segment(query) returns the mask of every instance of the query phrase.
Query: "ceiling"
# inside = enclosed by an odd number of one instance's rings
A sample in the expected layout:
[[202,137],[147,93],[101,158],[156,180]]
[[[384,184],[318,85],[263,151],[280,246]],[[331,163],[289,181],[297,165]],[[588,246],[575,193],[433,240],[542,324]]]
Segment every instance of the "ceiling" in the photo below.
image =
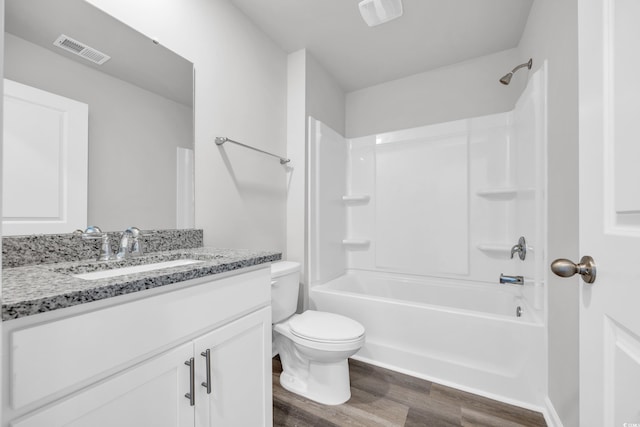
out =
[[344,90],[348,92],[508,49],[518,46],[533,0],[403,0],[403,17],[376,27],[368,27],[359,15],[358,0],[230,0],[288,54],[304,48],[332,74]]

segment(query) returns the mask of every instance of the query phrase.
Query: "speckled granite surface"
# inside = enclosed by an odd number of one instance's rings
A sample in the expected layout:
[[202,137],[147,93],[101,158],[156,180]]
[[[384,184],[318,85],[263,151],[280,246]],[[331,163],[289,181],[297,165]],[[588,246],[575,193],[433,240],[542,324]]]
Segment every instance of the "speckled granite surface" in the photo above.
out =
[[[193,249],[184,249],[160,252],[122,261],[83,261],[33,265],[11,268],[2,268],[2,320],[8,320],[72,306],[167,285],[188,280],[222,273],[247,267],[280,260],[282,255],[278,252],[222,249],[201,247]],[[191,259],[203,261],[195,264],[95,280],[86,280],[74,277],[71,274],[172,260]]]
[[[70,233],[68,234],[49,234],[2,237],[2,269],[7,268],[39,264],[84,260],[97,259],[99,252],[100,240],[84,240],[77,234]],[[197,229],[187,230],[144,230],[141,239],[143,243],[145,252],[155,252],[172,250],[197,248],[203,246],[203,230]],[[109,232],[112,248],[117,248],[122,232]]]

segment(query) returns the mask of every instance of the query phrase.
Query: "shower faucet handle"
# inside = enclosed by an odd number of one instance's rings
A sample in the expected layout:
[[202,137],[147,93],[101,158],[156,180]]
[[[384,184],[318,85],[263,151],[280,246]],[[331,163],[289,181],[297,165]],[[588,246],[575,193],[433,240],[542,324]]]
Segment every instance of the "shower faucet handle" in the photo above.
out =
[[518,243],[511,248],[510,258],[513,259],[515,253],[518,253],[519,258],[524,261],[526,257],[526,241],[524,237],[525,236],[521,236],[518,241]]

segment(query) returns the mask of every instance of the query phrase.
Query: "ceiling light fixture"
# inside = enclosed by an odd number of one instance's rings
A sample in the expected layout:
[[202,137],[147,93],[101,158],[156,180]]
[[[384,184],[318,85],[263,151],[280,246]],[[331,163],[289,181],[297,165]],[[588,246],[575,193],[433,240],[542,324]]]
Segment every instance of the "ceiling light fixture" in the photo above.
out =
[[401,0],[363,0],[359,2],[359,7],[360,13],[365,22],[371,27],[379,25],[402,16],[403,13],[403,9]]

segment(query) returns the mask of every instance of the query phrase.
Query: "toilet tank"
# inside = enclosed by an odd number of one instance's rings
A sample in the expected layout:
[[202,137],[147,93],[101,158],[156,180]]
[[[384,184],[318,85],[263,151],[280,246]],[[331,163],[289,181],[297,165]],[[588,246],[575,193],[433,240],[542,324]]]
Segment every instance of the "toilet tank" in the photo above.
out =
[[272,318],[272,323],[277,323],[293,315],[296,311],[298,303],[300,268],[300,264],[296,262],[283,261],[271,264],[271,296]]

